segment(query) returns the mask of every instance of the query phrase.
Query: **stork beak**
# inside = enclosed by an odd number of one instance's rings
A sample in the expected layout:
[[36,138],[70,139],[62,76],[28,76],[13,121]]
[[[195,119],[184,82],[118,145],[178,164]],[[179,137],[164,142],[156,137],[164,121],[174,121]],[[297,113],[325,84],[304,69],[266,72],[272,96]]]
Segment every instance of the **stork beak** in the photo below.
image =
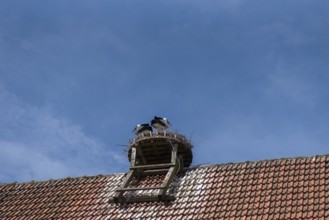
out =
[[141,126],[142,125],[138,124],[136,126],[132,131],[132,132],[136,131],[137,128]]
[[164,119],[171,127],[171,124],[167,118],[164,118]]

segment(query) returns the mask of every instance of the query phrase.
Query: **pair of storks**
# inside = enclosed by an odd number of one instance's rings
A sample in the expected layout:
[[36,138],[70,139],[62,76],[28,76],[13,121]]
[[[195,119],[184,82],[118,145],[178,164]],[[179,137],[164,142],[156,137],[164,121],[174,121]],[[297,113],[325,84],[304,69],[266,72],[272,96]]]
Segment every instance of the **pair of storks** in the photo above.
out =
[[152,127],[156,128],[158,130],[162,131],[166,129],[171,126],[171,125],[167,118],[164,118],[155,116],[153,120],[149,123],[143,124],[139,124],[134,128],[133,132],[137,135],[142,133],[146,131],[152,132],[153,131]]

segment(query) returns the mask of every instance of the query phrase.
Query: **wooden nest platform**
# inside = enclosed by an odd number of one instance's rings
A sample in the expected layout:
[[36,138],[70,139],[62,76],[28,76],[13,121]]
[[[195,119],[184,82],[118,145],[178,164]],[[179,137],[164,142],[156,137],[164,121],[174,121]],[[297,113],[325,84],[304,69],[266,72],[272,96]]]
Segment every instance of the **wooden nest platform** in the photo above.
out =
[[172,149],[173,145],[177,145],[177,158],[179,158],[182,164],[180,165],[183,167],[189,167],[191,163],[193,158],[192,149],[192,144],[185,136],[180,134],[176,132],[168,131],[158,131],[154,132],[145,132],[141,134],[131,141],[129,145],[128,154],[128,158],[131,162],[131,151],[134,146],[136,149],[136,165],[144,165],[159,164],[170,163],[172,156]]
[[[130,168],[128,173],[126,174],[120,187],[117,188],[114,196],[113,201],[117,203],[128,202],[165,201],[174,200],[173,196],[169,195],[169,189],[176,174],[184,168],[190,166],[192,159],[192,144],[186,137],[176,132],[166,131],[159,131],[155,132],[145,131],[138,134],[137,137],[130,142],[128,152],[128,158],[130,162]],[[143,184],[143,180],[155,175],[163,175],[164,178],[161,184],[146,186]],[[155,195],[147,195],[151,190]]]

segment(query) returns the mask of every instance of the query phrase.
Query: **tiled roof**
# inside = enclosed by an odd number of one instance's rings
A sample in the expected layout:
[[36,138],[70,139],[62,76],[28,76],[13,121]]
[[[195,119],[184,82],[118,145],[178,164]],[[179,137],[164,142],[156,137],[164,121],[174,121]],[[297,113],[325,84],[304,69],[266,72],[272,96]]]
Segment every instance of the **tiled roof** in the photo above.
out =
[[[175,197],[175,201],[165,202],[146,202],[117,204],[112,201],[115,189],[121,184],[124,174],[118,174],[103,176],[72,178],[36,182],[4,184],[0,185],[0,219],[34,219],[161,219],[287,219],[329,219],[329,155],[320,155],[320,156],[237,163],[193,167],[178,175],[174,181],[171,189]],[[155,176],[139,184],[152,184],[159,181],[159,177]]]

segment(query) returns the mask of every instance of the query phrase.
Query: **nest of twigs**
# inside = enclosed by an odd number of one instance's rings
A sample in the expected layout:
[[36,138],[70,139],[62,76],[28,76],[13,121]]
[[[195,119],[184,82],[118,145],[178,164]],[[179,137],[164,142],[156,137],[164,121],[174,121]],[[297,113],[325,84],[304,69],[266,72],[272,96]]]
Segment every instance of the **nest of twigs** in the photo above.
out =
[[129,162],[131,157],[131,148],[136,146],[137,152],[137,156],[136,161],[140,164],[150,164],[169,163],[171,159],[172,147],[175,143],[177,146],[177,157],[181,159],[184,167],[188,167],[191,163],[193,158],[192,150],[193,146],[190,140],[185,136],[177,132],[169,131],[163,131],[149,132],[147,131],[141,134],[140,134],[130,141],[128,148],[128,156]]

